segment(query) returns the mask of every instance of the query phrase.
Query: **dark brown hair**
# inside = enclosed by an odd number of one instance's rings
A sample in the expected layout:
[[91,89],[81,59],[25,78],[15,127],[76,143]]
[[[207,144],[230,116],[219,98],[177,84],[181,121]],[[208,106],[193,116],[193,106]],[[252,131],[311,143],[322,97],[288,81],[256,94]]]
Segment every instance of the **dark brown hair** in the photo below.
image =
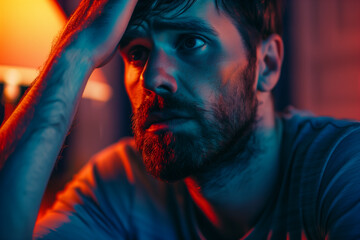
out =
[[[256,47],[262,39],[265,39],[273,33],[282,34],[282,13],[283,11],[282,0],[214,0],[218,10],[221,10],[231,17],[241,34],[250,53],[254,53]],[[173,17],[179,16],[194,4],[198,0],[139,0],[132,19],[140,20],[145,18],[150,15],[162,15],[178,9]]]

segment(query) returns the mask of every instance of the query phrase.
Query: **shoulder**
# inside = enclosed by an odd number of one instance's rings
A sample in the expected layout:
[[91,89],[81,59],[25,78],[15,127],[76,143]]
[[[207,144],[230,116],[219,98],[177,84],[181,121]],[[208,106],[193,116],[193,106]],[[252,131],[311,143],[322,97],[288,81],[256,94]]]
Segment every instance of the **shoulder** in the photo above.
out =
[[137,151],[134,139],[129,137],[122,139],[116,143],[108,147],[97,154],[90,160],[88,164],[88,168],[91,168],[97,171],[101,175],[103,180],[110,180],[113,178],[123,177],[126,182],[130,183],[134,183],[134,171],[139,171],[139,168],[143,170],[141,156],[139,152]]
[[290,114],[283,116],[285,145],[283,148],[286,153],[287,168],[290,173],[293,186],[297,188],[304,224],[307,229],[310,236],[324,237],[327,235],[332,239],[355,239],[360,238],[360,232],[356,230],[358,227],[354,225],[360,221],[360,175],[358,174],[360,170],[360,122],[345,120],[340,120],[329,117],[316,117],[306,113],[292,110]]
[[281,115],[281,117],[283,124],[283,143],[287,147],[284,149],[292,150],[288,153],[300,153],[304,154],[309,153],[313,154],[318,153],[325,154],[330,154],[338,145],[343,139],[352,134],[356,137],[360,127],[360,123],[356,121],[337,119],[330,117],[317,117],[308,112],[295,110],[296,109],[289,109],[288,111]]
[[158,181],[147,173],[142,161],[141,155],[137,150],[133,138],[125,138],[97,154],[91,159],[58,196],[55,204],[37,224],[34,233],[35,239],[66,239],[70,235],[75,239],[133,239],[136,235],[141,233],[145,236],[160,236],[164,229],[173,234],[172,223],[173,212],[181,208],[182,202],[176,198],[185,191],[183,183],[169,184]]
[[127,137],[108,147],[93,156],[83,168],[75,176],[71,182],[67,185],[66,190],[78,184],[85,184],[89,189],[95,193],[98,193],[102,195],[111,195],[118,192],[120,188],[123,195],[128,197],[132,195],[132,189],[134,186],[136,177],[140,177],[145,174],[145,170],[142,164],[141,156],[137,149],[133,138]]
[[355,121],[343,120],[336,119],[329,117],[317,117],[297,111],[282,118],[284,123],[282,154],[287,164],[297,171],[292,173],[300,175],[303,181],[309,178],[313,180],[318,180],[323,179],[324,175],[339,169],[345,164],[359,165],[358,156],[360,152],[360,123]]
[[[172,185],[167,184],[156,179],[147,172],[143,163],[141,154],[137,149],[135,142],[133,138],[127,137],[112,145],[95,155],[89,162],[87,167],[95,174],[99,176],[98,181],[107,182],[103,185],[111,185],[113,182],[117,188],[129,188],[133,191],[155,192],[158,190],[160,191]],[[88,173],[84,173],[85,177]]]
[[343,120],[336,119],[329,117],[316,117],[308,113],[294,110],[282,116],[283,128],[282,157],[289,168],[290,166],[298,172],[301,172],[303,178],[309,175],[321,177],[319,174],[323,174],[326,167],[329,163],[334,164],[341,161],[338,157],[334,158],[334,154],[338,152],[342,152],[345,158],[345,153],[356,152],[360,150],[360,145],[355,143],[360,140],[360,123],[355,121]]
[[105,206],[110,206],[111,211],[103,211],[106,217],[115,215],[117,219],[122,216],[121,225],[127,225],[128,233],[140,238],[162,239],[164,234],[170,239],[175,239],[178,231],[177,227],[178,221],[184,221],[184,217],[190,213],[179,213],[180,209],[184,210],[185,203],[189,201],[187,191],[183,182],[171,183],[163,182],[148,174],[143,163],[141,155],[137,149],[133,138],[125,138],[94,156],[90,163],[90,168],[92,172],[92,176],[101,176],[96,181],[96,185],[101,186],[99,190],[101,197],[106,197]]
[[132,227],[131,216],[131,210],[133,206],[135,174],[137,163],[141,161],[140,155],[136,150],[134,142],[131,138],[125,138],[94,156],[66,186],[65,190],[58,194],[54,205],[36,225],[34,233],[34,237],[38,239],[68,239],[70,232],[74,238],[111,238],[115,236],[129,236]]
[[358,225],[360,221],[360,134],[360,130],[358,128],[343,136],[329,156],[324,166],[319,186],[317,207],[319,214],[319,221],[322,225],[325,233],[329,236],[329,239],[360,239],[360,230]]

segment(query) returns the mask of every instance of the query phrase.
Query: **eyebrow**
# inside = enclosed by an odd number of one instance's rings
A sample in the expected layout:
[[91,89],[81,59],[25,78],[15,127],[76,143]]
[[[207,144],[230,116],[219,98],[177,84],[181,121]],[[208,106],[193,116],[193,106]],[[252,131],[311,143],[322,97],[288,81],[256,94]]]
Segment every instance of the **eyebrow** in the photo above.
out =
[[[173,31],[184,31],[201,33],[209,35],[216,37],[219,35],[217,31],[208,24],[200,19],[194,18],[182,18],[180,19],[164,21],[155,20],[152,24],[153,29],[158,32],[170,30]],[[120,42],[120,47],[123,48],[127,46],[133,39],[141,37],[146,37],[145,34],[139,33],[136,29],[141,25],[136,25],[135,28],[131,28],[124,33],[123,37]]]
[[139,38],[146,38],[146,36],[145,34],[141,34],[137,31],[134,29],[130,29],[132,30],[127,30],[124,34],[120,41],[119,46],[120,48],[124,48],[128,45],[129,45],[132,40]]
[[156,19],[153,23],[153,27],[155,31],[173,30],[184,31],[189,31],[200,32],[208,34],[215,36],[219,36],[218,35],[217,31],[208,24],[205,22],[199,19],[195,18],[182,18],[178,20],[160,21],[156,21]]

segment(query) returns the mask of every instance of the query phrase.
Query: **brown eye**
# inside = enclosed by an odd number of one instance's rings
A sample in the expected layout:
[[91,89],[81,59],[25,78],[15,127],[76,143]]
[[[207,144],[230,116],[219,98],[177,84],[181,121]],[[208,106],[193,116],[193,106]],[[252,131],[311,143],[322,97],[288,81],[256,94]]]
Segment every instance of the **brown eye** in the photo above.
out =
[[142,46],[134,46],[128,53],[128,61],[134,65],[139,66],[144,66],[148,58],[149,51],[146,47]]
[[204,40],[198,37],[192,36],[188,36],[190,37],[185,37],[181,43],[179,47],[182,50],[192,50],[197,49],[202,47],[206,44]]
[[187,39],[186,39],[184,43],[184,47],[188,48],[192,48],[196,46],[196,39],[194,38],[189,38]]

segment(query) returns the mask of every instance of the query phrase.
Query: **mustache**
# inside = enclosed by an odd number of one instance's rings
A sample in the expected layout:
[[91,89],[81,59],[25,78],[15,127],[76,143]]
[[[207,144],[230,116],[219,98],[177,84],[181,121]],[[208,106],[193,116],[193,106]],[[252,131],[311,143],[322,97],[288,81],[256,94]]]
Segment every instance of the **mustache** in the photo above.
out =
[[162,96],[158,95],[153,92],[149,92],[144,94],[143,101],[137,109],[133,112],[132,118],[133,128],[138,130],[143,128],[147,118],[151,114],[157,112],[168,112],[173,111],[185,113],[190,116],[197,118],[202,116],[202,113],[206,111],[198,104],[187,100],[183,97],[179,96]]

